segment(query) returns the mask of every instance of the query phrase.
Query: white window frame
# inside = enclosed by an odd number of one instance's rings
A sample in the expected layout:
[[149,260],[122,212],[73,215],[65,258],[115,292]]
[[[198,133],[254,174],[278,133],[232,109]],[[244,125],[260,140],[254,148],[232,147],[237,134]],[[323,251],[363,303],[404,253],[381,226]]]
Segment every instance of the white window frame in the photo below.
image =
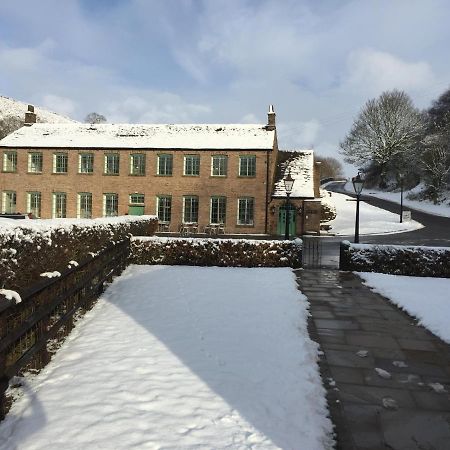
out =
[[66,218],[67,216],[67,194],[64,192],[53,192],[52,195],[52,218]]
[[[256,175],[256,155],[240,155],[239,158],[239,176],[242,177],[255,177]],[[253,164],[251,163],[253,160]]]
[[2,213],[7,214],[12,214],[16,213],[17,203],[17,195],[16,191],[4,191],[2,194]]
[[[78,173],[81,174],[92,174],[94,171],[94,155],[93,153],[89,153],[83,152],[84,153],[79,153],[78,162]],[[86,161],[82,160],[86,159]]]
[[[159,222],[168,224],[171,222],[172,214],[172,196],[168,195],[159,195],[158,197],[157,195],[156,208],[156,214],[158,218]],[[165,201],[169,200],[169,206],[160,203],[164,200],[165,203]],[[160,214],[160,211],[163,211],[163,214]]]
[[[227,176],[228,166],[228,157],[227,155],[223,155],[219,154],[221,155],[212,155],[211,160],[211,176],[218,177],[225,177]],[[219,161],[217,167],[215,167],[215,161]],[[216,168],[218,173],[214,173]]]
[[3,172],[13,173],[17,172],[17,151],[4,151],[3,154],[3,164],[2,166]]
[[[253,197],[238,197],[237,220],[237,225],[252,226],[254,225],[254,212],[255,210],[254,205],[255,205]],[[241,213],[243,213],[244,219],[242,222],[241,217]],[[251,205],[251,208],[248,206]],[[244,211],[241,209],[244,208]]]
[[34,191],[32,192],[27,192],[27,213],[31,213],[34,217],[39,218],[41,217],[41,209],[42,199],[41,192]]
[[[104,156],[104,174],[107,175],[119,175],[120,167],[120,154],[118,153],[105,153]],[[111,156],[111,160],[112,164],[108,164],[108,161]],[[109,170],[112,169],[114,170]]]
[[[225,224],[226,222],[227,197],[223,196],[212,196],[210,200],[210,224],[214,225],[218,225]],[[214,203],[217,202],[217,217],[213,217],[213,211],[215,207]],[[223,216],[223,219],[221,220],[220,216]],[[220,209],[223,208],[223,211]]]
[[[172,176],[173,174],[173,155],[171,154],[166,153],[164,154],[158,154],[157,157],[157,175],[164,176]],[[164,164],[161,164],[162,160],[164,160]]]
[[[67,174],[68,172],[68,153],[66,152],[55,152],[53,155],[53,173],[62,174]],[[58,160],[59,158],[63,158],[62,160],[63,164],[59,165],[58,164]]]
[[[42,173],[43,167],[43,153],[41,152],[29,152],[28,155],[28,172],[31,173]],[[36,164],[36,161],[33,161],[34,156],[35,158],[36,156],[38,160],[38,164]]]
[[[119,201],[118,194],[116,193],[104,193],[103,196],[103,216],[106,217],[114,217],[118,216],[118,205]],[[113,213],[110,212],[113,211]]]
[[[194,195],[183,196],[183,223],[198,223],[199,207],[199,197]],[[195,206],[193,209],[193,204]],[[186,204],[189,202],[189,205]],[[189,217],[186,215],[189,214]]]
[[200,155],[196,155],[192,154],[193,155],[185,155],[184,158],[183,171],[183,175],[188,176],[199,176],[200,174]]
[[92,197],[92,193],[86,192],[82,192],[77,194],[77,218],[90,219],[92,218],[92,203],[93,205]]
[[[143,153],[132,153],[134,154],[130,154],[130,175],[139,176],[145,176],[146,170],[146,155]],[[137,161],[139,161],[138,165]]]
[[[140,206],[145,205],[145,194],[141,193],[132,193],[134,194],[129,194],[129,204],[131,205],[135,205]],[[137,196],[138,197],[140,198],[138,200]],[[133,198],[134,197],[135,197],[137,198]]]

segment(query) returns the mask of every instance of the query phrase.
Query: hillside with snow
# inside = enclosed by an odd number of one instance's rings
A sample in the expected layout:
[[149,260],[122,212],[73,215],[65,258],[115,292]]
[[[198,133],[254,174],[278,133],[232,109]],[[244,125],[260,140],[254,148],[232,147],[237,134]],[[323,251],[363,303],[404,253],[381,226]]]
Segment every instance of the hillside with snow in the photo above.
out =
[[[6,97],[0,95],[0,140],[4,137],[22,126],[24,122],[25,114],[28,104],[23,102]],[[35,107],[35,112],[37,116],[37,123],[74,123],[77,122],[69,118],[49,111],[39,107]]]

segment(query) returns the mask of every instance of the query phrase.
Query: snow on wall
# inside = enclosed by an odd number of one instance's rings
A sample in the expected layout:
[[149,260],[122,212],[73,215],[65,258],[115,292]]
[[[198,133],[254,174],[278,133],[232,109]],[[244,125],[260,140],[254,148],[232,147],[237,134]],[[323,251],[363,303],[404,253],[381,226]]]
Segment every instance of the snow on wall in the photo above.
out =
[[58,148],[64,147],[85,148],[95,148],[184,149],[246,149],[253,150],[273,148],[275,132],[266,130],[264,125],[230,124],[224,125],[202,124],[86,124],[73,123],[75,124],[35,124],[31,126],[21,128],[0,141],[0,146],[17,147],[29,147]]
[[314,152],[311,150],[303,150],[305,151],[296,152],[295,156],[281,163],[282,176],[275,182],[273,197],[286,197],[286,191],[284,185],[283,178],[288,175],[289,170],[294,181],[291,197],[295,197],[314,198]]
[[113,218],[90,219],[14,220],[0,218],[0,288],[19,290],[29,287],[45,273],[54,272],[70,265],[75,265],[80,258],[85,258],[87,254],[94,256],[103,249],[134,234],[153,234],[157,225],[157,218],[153,216],[122,216]]
[[[6,97],[0,96],[0,120],[9,118],[10,117],[14,117],[24,122],[25,114],[27,110],[28,104],[23,102]],[[77,123],[73,120],[55,113],[51,112],[39,107],[35,107],[35,112],[37,116],[37,122],[56,123]]]

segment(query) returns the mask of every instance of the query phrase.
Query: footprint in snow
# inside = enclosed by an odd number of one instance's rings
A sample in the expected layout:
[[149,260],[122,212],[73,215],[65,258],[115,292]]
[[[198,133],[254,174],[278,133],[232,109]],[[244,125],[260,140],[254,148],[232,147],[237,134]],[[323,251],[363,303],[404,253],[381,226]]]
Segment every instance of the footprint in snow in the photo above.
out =
[[379,368],[375,368],[376,373],[382,378],[386,379],[390,379],[392,376],[391,374],[383,369]]

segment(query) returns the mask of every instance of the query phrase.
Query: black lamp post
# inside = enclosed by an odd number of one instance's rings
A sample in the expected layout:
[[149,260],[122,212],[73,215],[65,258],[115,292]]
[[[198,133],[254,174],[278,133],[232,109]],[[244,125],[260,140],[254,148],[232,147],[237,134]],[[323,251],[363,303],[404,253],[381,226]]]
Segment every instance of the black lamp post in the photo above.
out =
[[357,204],[356,209],[355,233],[355,237],[354,241],[355,243],[359,243],[359,208],[360,196],[363,188],[364,182],[359,173],[358,172],[357,176],[352,178],[352,182],[356,196],[357,201],[356,199]]
[[292,191],[294,180],[291,175],[289,171],[287,176],[284,179],[284,185],[287,197],[286,206],[286,210],[285,231],[285,239],[289,241],[289,224],[290,206],[289,201],[290,195]]
[[401,190],[400,213],[400,223],[404,222],[403,221],[403,198],[404,180],[404,173],[400,172],[398,176],[399,176]]

